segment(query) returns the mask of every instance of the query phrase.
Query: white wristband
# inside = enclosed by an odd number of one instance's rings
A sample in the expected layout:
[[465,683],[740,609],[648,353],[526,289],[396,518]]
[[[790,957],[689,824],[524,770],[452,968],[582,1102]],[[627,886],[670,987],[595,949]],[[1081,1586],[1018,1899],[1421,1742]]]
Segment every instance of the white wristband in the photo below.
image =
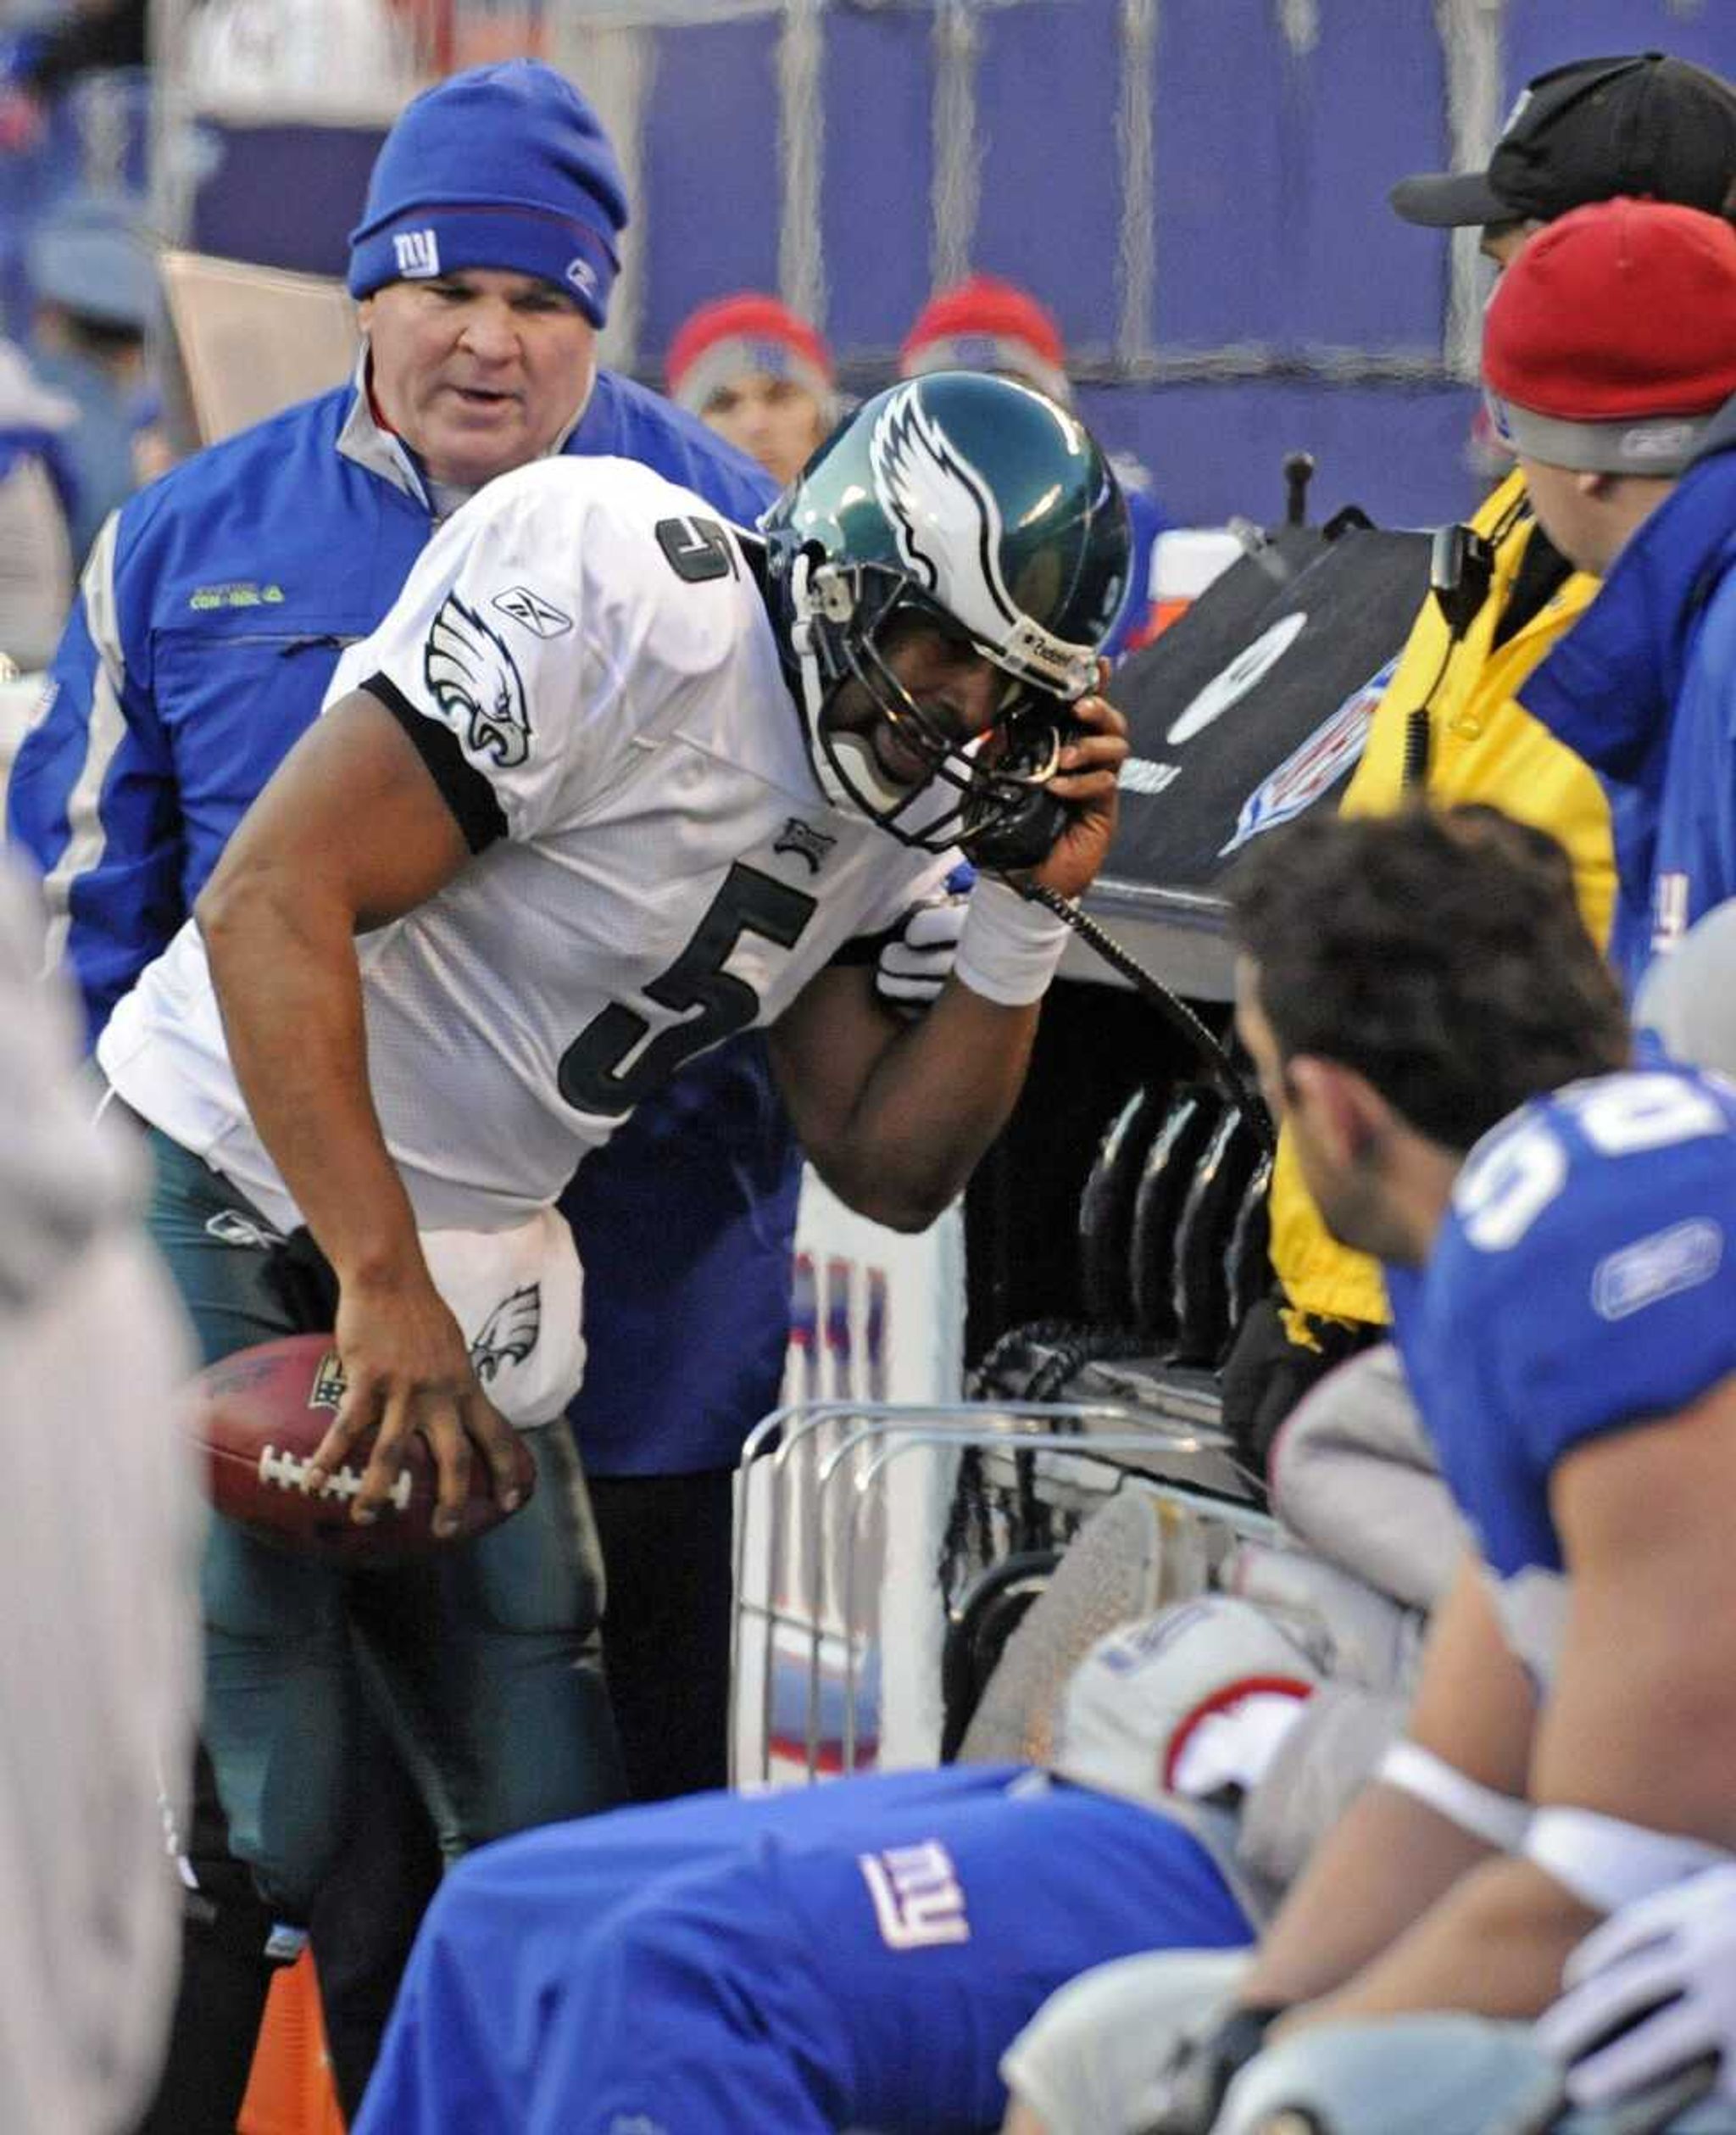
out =
[[1515,1853],[1523,1845],[1533,1816],[1528,1803],[1476,1781],[1433,1751],[1402,1738],[1390,1745],[1376,1769],[1376,1779],[1421,1801],[1465,1831],[1505,1853]]
[[1587,1905],[1605,1914],[1705,1869],[1728,1864],[1733,1857],[1721,1848],[1678,1834],[1662,1832],[1595,1812],[1572,1807],[1549,1807],[1536,1810],[1524,1849],[1527,1857]]
[[1070,930],[1062,919],[999,881],[984,876],[971,889],[954,966],[954,976],[980,996],[1005,1007],[1028,1006],[1042,999],[1060,961]]

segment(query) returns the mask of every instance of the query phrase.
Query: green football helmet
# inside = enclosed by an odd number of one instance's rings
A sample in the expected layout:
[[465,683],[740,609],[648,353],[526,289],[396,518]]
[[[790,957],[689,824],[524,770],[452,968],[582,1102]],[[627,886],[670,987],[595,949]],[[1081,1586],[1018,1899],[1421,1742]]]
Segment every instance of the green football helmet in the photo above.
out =
[[[1010,379],[957,371],[906,381],[869,400],[825,444],[763,521],[773,617],[794,676],[811,762],[829,800],[862,812],[906,843],[936,850],[981,836],[1028,805],[1056,770],[1069,702],[1097,687],[1099,649],[1116,620],[1127,593],[1131,543],[1127,508],[1106,457],[1077,416],[1035,390]],[[887,634],[913,618],[932,624],[993,663],[1009,677],[990,731],[960,744],[901,684],[885,655]],[[866,736],[837,730],[826,716],[842,685],[860,683],[902,742],[932,768],[914,787],[889,778]]]

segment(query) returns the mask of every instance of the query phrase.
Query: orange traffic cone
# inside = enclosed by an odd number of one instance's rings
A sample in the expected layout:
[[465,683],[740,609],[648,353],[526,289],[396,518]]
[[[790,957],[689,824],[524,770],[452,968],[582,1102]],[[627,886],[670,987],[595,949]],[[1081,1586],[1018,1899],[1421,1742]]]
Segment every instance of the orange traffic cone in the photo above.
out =
[[236,2135],[345,2135],[344,2122],[337,2103],[326,2043],[317,1982],[310,1955],[305,1951],[294,1965],[279,1973],[272,1984]]

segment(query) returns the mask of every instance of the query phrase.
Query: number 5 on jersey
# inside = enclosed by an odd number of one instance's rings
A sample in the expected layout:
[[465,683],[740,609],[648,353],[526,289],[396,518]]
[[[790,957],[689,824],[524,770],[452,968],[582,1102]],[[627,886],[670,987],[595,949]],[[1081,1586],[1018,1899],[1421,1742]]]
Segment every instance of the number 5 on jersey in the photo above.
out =
[[666,1081],[685,1061],[754,1022],[760,999],[748,982],[723,967],[743,933],[755,934],[787,950],[795,945],[815,907],[815,900],[739,861],[732,867],[689,943],[672,965],[644,989],[652,1001],[686,1018],[645,1042],[651,1026],[644,1017],[621,1002],[610,1003],[568,1046],[559,1063],[557,1079],[563,1097],[578,1110],[606,1117],[622,1116]]

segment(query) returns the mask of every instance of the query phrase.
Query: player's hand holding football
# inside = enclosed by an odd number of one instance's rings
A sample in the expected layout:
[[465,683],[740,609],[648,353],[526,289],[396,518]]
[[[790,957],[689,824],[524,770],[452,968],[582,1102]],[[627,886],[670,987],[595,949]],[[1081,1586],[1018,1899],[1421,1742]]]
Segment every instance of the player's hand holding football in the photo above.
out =
[[1099,693],[1077,700],[1069,709],[1069,719],[1078,730],[1067,735],[1057,772],[1047,790],[1068,808],[1067,823],[1045,861],[1032,872],[1032,879],[1069,899],[1081,895],[1094,879],[1108,851],[1117,818],[1117,785],[1121,767],[1130,752],[1125,716]]
[[339,1465],[365,1434],[378,1428],[351,1516],[365,1524],[380,1516],[413,1438],[419,1432],[428,1442],[438,1477],[436,1535],[455,1534],[468,1491],[470,1461],[476,1452],[489,1463],[496,1497],[509,1512],[520,1499],[514,1459],[515,1433],[486,1396],[476,1376],[461,1330],[423,1268],[390,1278],[343,1281],[335,1331],[347,1389],[337,1418],[314,1456],[311,1487]]

